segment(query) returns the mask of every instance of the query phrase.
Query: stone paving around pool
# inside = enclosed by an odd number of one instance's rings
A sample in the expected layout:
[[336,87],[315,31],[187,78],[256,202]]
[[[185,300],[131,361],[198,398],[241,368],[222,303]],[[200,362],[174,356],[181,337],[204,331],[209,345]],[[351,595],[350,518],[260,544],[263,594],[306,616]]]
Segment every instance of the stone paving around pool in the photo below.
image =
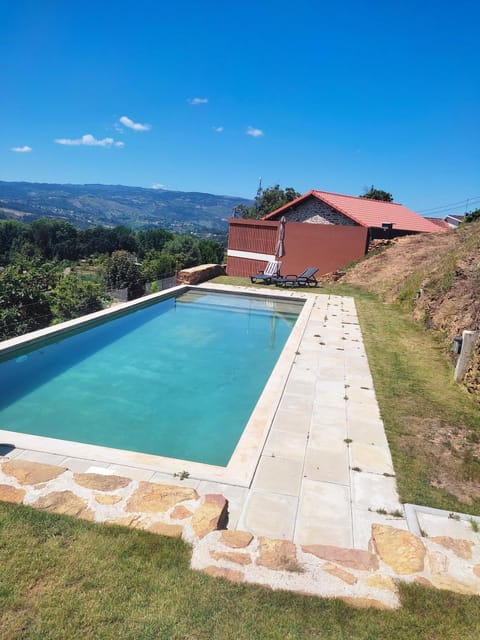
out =
[[216,576],[326,597],[338,596],[357,606],[399,607],[397,581],[403,580],[464,593],[480,594],[480,536],[470,518],[409,505],[406,510],[399,502],[391,457],[376,399],[353,298],[291,292],[279,294],[308,297],[314,301],[284,388],[277,391],[280,401],[249,487],[196,478],[194,472],[184,480],[163,471],[18,448],[0,446],[0,499],[90,520],[139,528],[163,535],[181,537],[192,545],[192,567]]
[[49,512],[73,516],[93,522],[143,529],[154,534],[182,538],[192,546],[191,567],[214,577],[221,577],[232,581],[260,584],[275,589],[285,589],[305,595],[340,598],[354,607],[395,608],[399,606],[398,582],[405,581],[466,594],[480,594],[480,541],[465,522],[453,519],[448,534],[422,538],[402,529],[382,524],[373,524],[367,551],[324,544],[302,544],[255,535],[250,532],[225,528],[228,522],[228,501],[220,494],[199,495],[197,491],[181,482],[165,484],[135,480],[105,472],[76,473],[65,468],[4,456],[0,465],[0,500],[26,505]]

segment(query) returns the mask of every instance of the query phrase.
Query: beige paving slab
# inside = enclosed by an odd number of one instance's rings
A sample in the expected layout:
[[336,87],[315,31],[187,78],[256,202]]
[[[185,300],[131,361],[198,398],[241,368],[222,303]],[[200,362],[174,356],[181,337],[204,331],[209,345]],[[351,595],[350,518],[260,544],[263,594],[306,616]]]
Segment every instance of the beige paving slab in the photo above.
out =
[[350,478],[348,449],[346,444],[342,447],[329,447],[315,448],[311,445],[308,449],[305,458],[304,477],[311,480],[340,484],[348,487]]
[[246,530],[256,535],[266,536],[274,538],[293,540],[295,520],[298,502],[298,497],[277,494],[267,493],[251,490],[239,521],[238,528],[242,530]]
[[395,478],[387,477],[383,475],[361,472],[352,473],[351,478],[352,502],[356,508],[377,510],[382,509],[391,512],[403,509],[398,496]]
[[441,516],[432,514],[424,513],[417,511],[416,514],[421,531],[429,537],[444,536],[460,539],[464,539],[473,541],[477,543],[480,541],[480,535],[478,531],[474,531],[471,521],[462,519],[458,520],[454,518],[450,518],[446,515]]
[[[76,473],[85,473],[89,468],[97,466],[99,467],[103,466],[95,460],[70,457],[71,458],[65,458],[62,462],[62,466],[64,466]],[[105,463],[104,468],[108,469],[109,465]]]
[[289,459],[303,461],[308,440],[306,433],[299,433],[277,430],[272,430],[269,435],[263,452],[264,456],[281,457]]
[[377,403],[365,404],[360,404],[352,402],[346,401],[347,421],[354,420],[366,421],[373,420],[381,420],[381,417],[378,405]]
[[313,400],[312,395],[306,391],[302,395],[285,392],[279,405],[279,411],[300,412],[307,412],[311,411]]
[[294,541],[301,544],[333,544],[339,546],[351,546],[353,542],[350,497],[349,487],[337,484],[304,479],[299,504]]
[[274,419],[271,429],[272,431],[277,430],[286,431],[295,433],[308,434],[311,418],[311,411],[306,410],[300,413],[293,410],[290,411],[286,410],[278,410]]
[[150,481],[153,476],[155,472],[151,470],[145,469],[116,464],[110,464],[108,468],[114,471],[118,475],[127,477],[131,478],[135,480],[144,481]]
[[35,462],[60,466],[63,466],[63,462],[67,456],[57,454],[37,451],[30,451],[26,450],[16,457],[19,459],[25,459],[30,461]]
[[349,420],[347,424],[348,435],[354,442],[380,446],[387,449],[388,445],[382,421],[378,420],[367,421],[357,420]]
[[312,409],[311,421],[312,425],[333,425],[346,428],[347,422],[346,412],[344,404],[343,402],[336,406],[326,406],[319,402],[315,402]]
[[390,453],[388,448],[356,442],[355,441],[350,444],[350,463],[352,468],[360,468],[362,472],[367,472],[381,474],[393,474],[394,472]]
[[300,489],[302,479],[303,465],[303,460],[291,459],[276,457],[271,457],[262,455],[260,459],[252,485],[253,490],[268,491],[272,493],[276,493],[294,496],[298,496]]

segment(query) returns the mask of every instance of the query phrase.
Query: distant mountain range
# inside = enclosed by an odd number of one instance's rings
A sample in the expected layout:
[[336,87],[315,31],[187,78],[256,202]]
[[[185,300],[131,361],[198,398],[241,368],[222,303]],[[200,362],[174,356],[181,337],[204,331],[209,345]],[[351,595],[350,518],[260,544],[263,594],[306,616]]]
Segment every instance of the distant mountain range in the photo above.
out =
[[241,198],[197,192],[186,192],[115,185],[90,184],[86,185],[15,182],[0,181],[0,219],[14,219],[26,222],[30,222],[41,217],[51,217],[65,220],[77,227],[84,228],[98,225],[109,226],[124,225],[138,230],[159,227],[179,233],[194,233],[207,236],[227,233],[227,219],[231,217],[233,208],[239,204],[251,205],[251,201]]

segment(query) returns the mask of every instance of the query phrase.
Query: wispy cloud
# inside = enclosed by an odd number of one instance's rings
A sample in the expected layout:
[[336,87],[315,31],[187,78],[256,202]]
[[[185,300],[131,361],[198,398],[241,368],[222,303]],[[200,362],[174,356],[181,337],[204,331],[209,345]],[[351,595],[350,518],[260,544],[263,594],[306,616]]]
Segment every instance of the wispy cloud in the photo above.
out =
[[255,128],[251,126],[248,126],[246,132],[247,135],[254,137],[259,137],[264,135],[264,133],[261,129]]
[[133,120],[126,116],[121,116],[118,121],[126,127],[131,129],[135,131],[147,131],[151,129],[151,125],[134,122]]
[[80,138],[76,139],[62,138],[58,138],[54,140],[55,143],[63,145],[72,146],[77,146],[84,145],[82,146],[119,147],[123,147],[124,143],[120,141],[116,141],[112,138],[108,137],[103,139],[96,139],[93,135],[89,134],[85,134]]
[[19,147],[13,147],[12,146],[11,151],[19,153],[28,153],[32,151],[32,149],[30,146],[26,145]]
[[196,98],[188,99],[189,104],[194,105],[208,104],[208,98],[206,98],[194,97]]
[[215,127],[214,125],[213,129],[215,132],[220,133],[224,131],[224,127],[222,126]]
[[151,186],[152,189],[158,190],[165,189],[166,187],[166,185],[159,183],[153,183]]

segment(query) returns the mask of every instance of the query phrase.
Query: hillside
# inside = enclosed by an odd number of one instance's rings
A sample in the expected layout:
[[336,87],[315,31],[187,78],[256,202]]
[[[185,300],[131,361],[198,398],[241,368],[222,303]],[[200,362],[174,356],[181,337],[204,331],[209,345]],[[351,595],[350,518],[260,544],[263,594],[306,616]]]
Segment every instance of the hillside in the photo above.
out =
[[[438,335],[445,352],[451,353],[453,338],[464,330],[480,328],[480,221],[443,234],[421,234],[397,239],[386,250],[371,255],[347,271],[341,282],[358,286],[375,293],[388,302],[397,302],[412,313],[413,317]],[[478,341],[473,363],[466,379],[466,386],[480,399],[480,341]]]
[[152,228],[158,226],[178,233],[223,234],[227,233],[227,219],[231,216],[233,207],[239,204],[250,205],[250,201],[236,197],[194,192],[186,192],[115,185],[86,185],[30,183],[26,182],[0,182],[0,219],[17,219],[27,223],[41,217],[53,217],[65,220],[78,227],[83,228],[99,225],[108,226],[125,225],[134,229]]

